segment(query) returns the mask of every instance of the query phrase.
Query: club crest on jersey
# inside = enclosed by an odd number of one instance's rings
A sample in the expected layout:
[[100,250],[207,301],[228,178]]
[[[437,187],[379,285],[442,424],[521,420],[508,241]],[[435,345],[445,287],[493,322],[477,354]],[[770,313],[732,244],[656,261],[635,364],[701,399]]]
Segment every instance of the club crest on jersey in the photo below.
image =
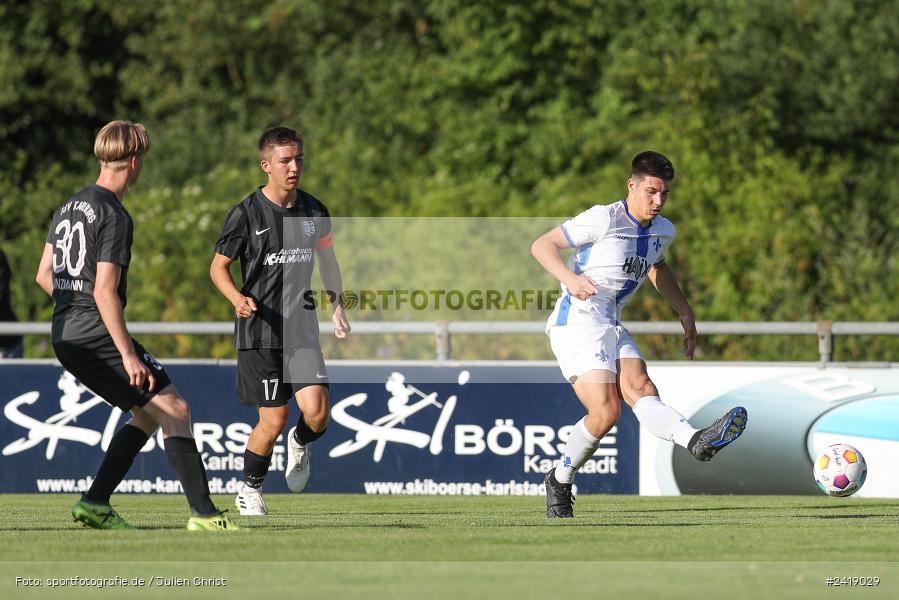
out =
[[657,237],[653,243],[653,247],[657,253],[660,249],[662,245],[661,239]]
[[310,237],[315,234],[315,225],[314,221],[303,221],[303,231],[305,235]]
[[643,257],[633,256],[626,259],[622,266],[622,271],[631,277],[637,280],[642,280],[647,275],[651,265]]

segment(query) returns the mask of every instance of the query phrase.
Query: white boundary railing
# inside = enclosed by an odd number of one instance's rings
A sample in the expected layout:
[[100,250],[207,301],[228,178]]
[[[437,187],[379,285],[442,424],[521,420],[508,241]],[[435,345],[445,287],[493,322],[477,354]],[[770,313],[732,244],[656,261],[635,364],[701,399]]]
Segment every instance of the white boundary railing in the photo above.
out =
[[[899,322],[857,322],[841,321],[795,322],[741,322],[701,321],[696,325],[700,335],[812,335],[817,337],[821,363],[829,363],[832,359],[834,335],[899,335]],[[434,322],[390,321],[370,322],[359,321],[352,323],[353,335],[376,335],[393,334],[434,335],[437,360],[443,361],[451,359],[451,335],[542,334],[545,327],[545,321],[510,322],[492,321],[438,321]],[[221,322],[128,322],[128,330],[135,335],[232,335],[234,327],[233,321]],[[680,335],[684,332],[678,321],[652,322],[627,322],[627,329],[634,334]],[[6,322],[0,324],[0,335],[50,335],[50,322]],[[332,334],[335,328],[331,322],[320,322],[320,330],[323,335]]]

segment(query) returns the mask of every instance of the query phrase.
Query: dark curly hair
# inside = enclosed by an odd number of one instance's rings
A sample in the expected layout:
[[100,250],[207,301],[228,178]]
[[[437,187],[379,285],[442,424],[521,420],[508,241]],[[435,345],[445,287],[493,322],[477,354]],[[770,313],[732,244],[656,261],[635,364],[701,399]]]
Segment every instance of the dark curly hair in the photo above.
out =
[[656,177],[669,182],[675,178],[675,171],[673,166],[669,159],[660,153],[652,151],[645,151],[636,155],[632,161],[631,177],[635,179],[642,179],[648,176]]

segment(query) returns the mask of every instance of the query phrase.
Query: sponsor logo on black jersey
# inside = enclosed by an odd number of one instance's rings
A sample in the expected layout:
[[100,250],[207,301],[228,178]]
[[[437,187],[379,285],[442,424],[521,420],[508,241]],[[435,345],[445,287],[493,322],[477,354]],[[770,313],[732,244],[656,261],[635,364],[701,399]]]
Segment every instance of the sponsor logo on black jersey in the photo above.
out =
[[312,262],[313,250],[310,248],[287,248],[280,251],[266,254],[263,264],[267,266],[272,266],[278,264],[284,264]]

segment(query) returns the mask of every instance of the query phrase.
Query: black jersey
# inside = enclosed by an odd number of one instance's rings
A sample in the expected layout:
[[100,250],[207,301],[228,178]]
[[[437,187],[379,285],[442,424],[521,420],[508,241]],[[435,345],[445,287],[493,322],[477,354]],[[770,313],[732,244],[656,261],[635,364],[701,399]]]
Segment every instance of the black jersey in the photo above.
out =
[[133,235],[132,219],[118,198],[112,191],[95,184],[80,191],[55,211],[47,239],[53,247],[52,264],[55,308],[52,321],[52,342],[100,337],[108,333],[93,297],[98,262],[111,262],[121,266],[121,275],[116,292],[124,309],[126,302],[127,278]]
[[235,321],[235,346],[239,349],[299,347],[319,347],[319,330],[316,312],[304,304],[303,297],[311,287],[315,249],[328,241],[331,230],[330,216],[326,207],[310,194],[298,189],[295,206],[283,209],[265,197],[261,187],[229,211],[222,233],[215,247],[215,252],[239,262],[243,281],[241,293],[256,300],[257,310],[252,316]]

